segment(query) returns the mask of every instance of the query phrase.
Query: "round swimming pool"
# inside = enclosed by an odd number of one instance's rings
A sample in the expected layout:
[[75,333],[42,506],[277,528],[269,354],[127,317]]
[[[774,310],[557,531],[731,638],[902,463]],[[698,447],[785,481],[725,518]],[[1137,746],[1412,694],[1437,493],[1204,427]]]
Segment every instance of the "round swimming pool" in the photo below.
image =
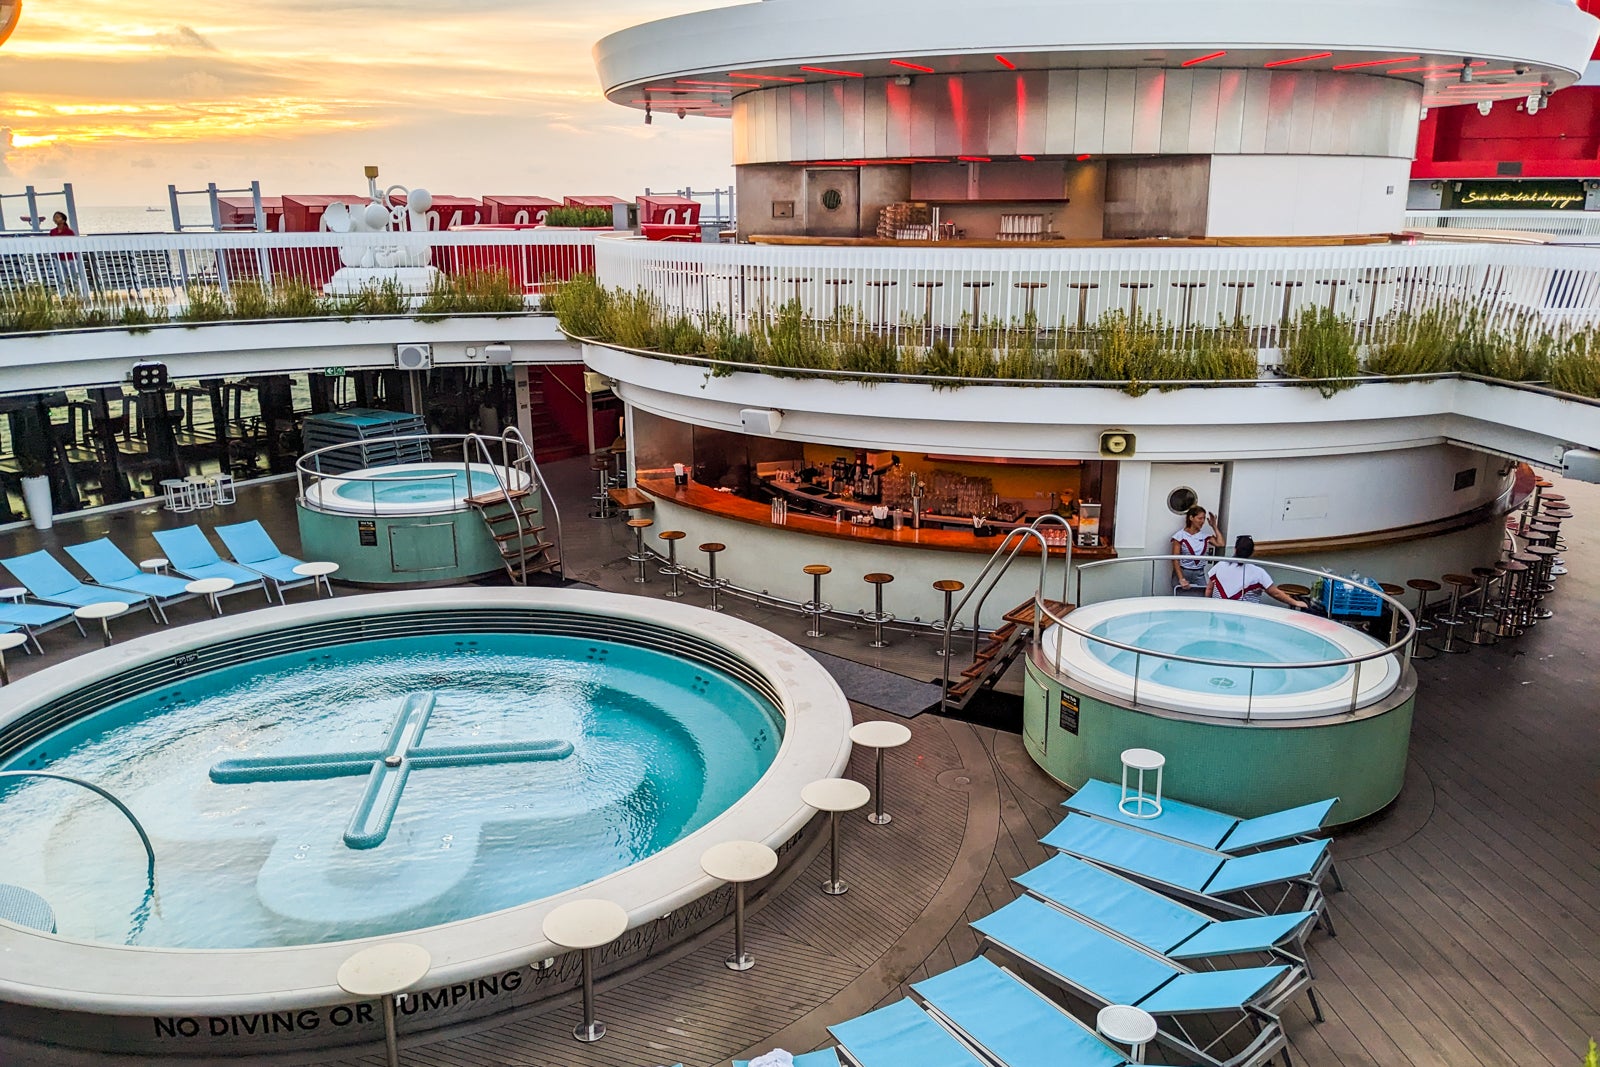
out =
[[[841,773],[849,755],[850,708],[832,678],[798,648],[749,624],[680,605],[570,590],[454,589],[320,600],[233,616],[121,643],[14,683],[0,725],[3,767],[68,775],[112,792],[138,817],[155,848],[153,880],[138,836],[111,804],[56,780],[0,783],[0,824],[8,844],[2,881],[35,891],[55,910],[56,935],[0,924],[0,1035],[162,1056],[207,1045],[214,1052],[346,1044],[377,1024],[346,1012],[333,975],[363,939],[400,936],[429,950],[434,964],[414,1028],[455,1024],[563,991],[574,976],[537,967],[564,952],[541,939],[542,916],[573,898],[604,896],[629,911],[633,953],[654,951],[714,920],[726,903],[698,864],[706,846],[735,838],[785,846],[814,814],[798,798],[805,783]],[[257,1031],[254,1012],[290,1020]]]
[[1384,645],[1365,634],[1328,619],[1269,606],[1216,599],[1153,597],[1109,601],[1077,609],[1067,618],[1076,632],[1057,625],[1045,634],[1042,652],[1050,663],[1060,662],[1060,673],[1118,697],[1136,698],[1139,704],[1204,716],[1293,719],[1310,717],[1367,706],[1385,697],[1400,681],[1401,667],[1394,655],[1377,656],[1358,664],[1320,664],[1381,653]]
[[367,468],[340,474],[324,474],[304,490],[304,504],[314,510],[344,514],[394,516],[430,514],[462,509],[466,498],[498,490],[501,479],[514,490],[527,490],[531,483],[528,474],[511,468],[472,464],[439,461]]

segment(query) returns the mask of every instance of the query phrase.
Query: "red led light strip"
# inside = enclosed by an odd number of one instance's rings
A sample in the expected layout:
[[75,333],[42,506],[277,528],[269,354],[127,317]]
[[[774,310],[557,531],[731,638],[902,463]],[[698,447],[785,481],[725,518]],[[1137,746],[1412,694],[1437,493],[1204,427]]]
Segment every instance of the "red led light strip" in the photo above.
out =
[[988,162],[992,161],[990,157],[963,155],[957,157],[958,161],[969,162]]
[[1324,52],[1263,63],[1264,68],[1272,68],[1328,58],[1332,56],[1333,52]]
[[1016,70],[1015,64],[1003,55],[997,54],[993,57],[1000,65],[1009,70]]
[[722,88],[749,87],[742,83],[734,82],[728,82],[706,81],[690,79],[677,79],[678,84]]
[[1367,61],[1336,65],[1332,66],[1332,70],[1347,70],[1387,65],[1397,63],[1414,62],[1420,60],[1421,56],[1407,56],[1394,58]]
[[1036,157],[1032,155],[1019,155],[1018,158],[1024,161],[1035,161]]
[[794,83],[802,83],[807,79],[796,77],[779,76],[734,72],[730,72],[729,77],[748,79],[758,81]]
[[1181,67],[1188,67],[1204,63],[1208,61],[1226,56],[1227,52],[1224,50],[1190,59],[1181,63]]
[[809,72],[835,76],[861,78],[865,76],[862,72],[850,71],[801,65],[798,69]]
[[1076,161],[1089,161],[1092,157],[1092,155],[1088,153],[1084,153],[1076,156]]
[[889,61],[890,65],[898,67],[926,73],[935,73],[934,68],[896,59]]

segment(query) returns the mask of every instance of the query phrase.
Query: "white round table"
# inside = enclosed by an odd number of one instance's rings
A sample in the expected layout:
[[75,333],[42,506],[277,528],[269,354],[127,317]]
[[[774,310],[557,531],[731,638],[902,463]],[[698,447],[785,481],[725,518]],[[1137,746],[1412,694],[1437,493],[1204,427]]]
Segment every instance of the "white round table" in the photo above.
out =
[[19,603],[24,600],[27,594],[26,588],[19,586],[12,586],[10,587],[0,588],[0,600],[4,600]]
[[777,854],[766,845],[753,841],[735,840],[721,843],[706,850],[701,857],[701,865],[706,874],[715,879],[732,883],[735,887],[735,952],[725,959],[725,965],[732,970],[741,971],[750,969],[755,963],[754,956],[744,950],[745,884],[767,876],[776,869]]
[[1144,1046],[1156,1036],[1158,1029],[1157,1023],[1152,1015],[1140,1008],[1126,1005],[1109,1005],[1098,1012],[1096,1019],[1096,1030],[1111,1042],[1129,1045],[1131,1063],[1143,1064]]
[[321,591],[325,589],[329,598],[334,595],[329,576],[340,569],[340,564],[326,561],[312,561],[299,564],[293,567],[293,572],[299,575],[312,578],[314,587],[320,595]]
[[231,578],[201,578],[187,583],[186,589],[189,593],[206,597],[210,605],[213,616],[219,617],[223,614],[219,596],[235,587],[236,583]]
[[593,950],[621,936],[628,926],[628,914],[616,903],[602,899],[588,899],[569,902],[554,909],[545,918],[542,925],[543,934],[549,941],[563,948],[580,950],[582,954],[583,1021],[573,1031],[574,1037],[581,1042],[595,1042],[605,1036],[606,1027],[594,1019],[593,966]]
[[147,572],[159,574],[165,574],[170,565],[169,559],[163,557],[155,557],[139,561],[140,569]]
[[877,720],[856,724],[848,733],[853,744],[876,749],[876,765],[874,794],[875,810],[867,815],[868,821],[876,825],[886,825],[892,821],[892,817],[884,811],[883,786],[884,750],[907,744],[912,736],[909,728],[902,724],[884,720]]
[[18,630],[0,633],[0,685],[6,685],[10,683],[9,673],[4,654],[7,651],[26,645],[29,639],[25,631]]
[[431,957],[428,951],[420,946],[400,941],[377,945],[363,950],[348,958],[337,971],[337,982],[344,991],[354,996],[381,999],[388,1067],[399,1067],[396,1025],[395,996],[421,981],[431,966]]
[[89,604],[75,609],[74,615],[79,619],[86,621],[98,621],[102,630],[104,646],[108,646],[113,642],[108,620],[126,613],[129,607],[126,603],[106,601]]
[[859,809],[868,802],[870,795],[865,786],[850,779],[832,778],[811,782],[801,790],[801,800],[808,805],[830,814],[830,877],[822,886],[823,892],[830,895],[841,895],[848,891],[848,886],[839,877],[839,856],[838,837],[839,815],[843,812]]
[[191,475],[183,480],[189,489],[191,503],[198,509],[211,509],[214,505],[214,490],[211,478],[204,475]]
[[[1140,819],[1154,819],[1162,814],[1161,800],[1165,757],[1152,749],[1132,748],[1121,752],[1122,774],[1122,785],[1119,810],[1130,817]],[[1155,772],[1155,790],[1153,796],[1145,794],[1144,781],[1145,772]],[[1137,772],[1137,786],[1135,791],[1130,793],[1128,779],[1130,770]]]

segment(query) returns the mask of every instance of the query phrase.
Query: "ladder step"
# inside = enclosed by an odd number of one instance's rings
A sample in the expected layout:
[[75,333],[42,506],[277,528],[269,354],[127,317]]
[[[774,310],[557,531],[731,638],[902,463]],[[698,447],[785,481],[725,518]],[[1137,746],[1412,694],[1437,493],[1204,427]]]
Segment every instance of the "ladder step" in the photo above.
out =
[[491,514],[486,511],[482,513],[484,521],[490,524],[498,524],[516,520],[524,517],[535,516],[539,514],[538,508],[526,508],[519,506],[514,506],[505,511]]
[[515,544],[502,542],[498,545],[501,555],[508,560],[527,559],[544,553],[554,547],[553,542],[541,541],[526,545],[520,552]]
[[516,540],[520,536],[524,537],[533,535],[544,530],[545,526],[534,526],[523,528],[520,533],[515,531],[507,533],[493,535],[495,541],[500,542],[504,542]]
[[988,673],[990,665],[986,662],[977,662],[960,673],[963,678],[978,678]]
[[515,489],[506,494],[497,489],[485,493],[466,497],[465,501],[468,505],[481,508],[498,504],[503,505],[509,501],[513,501],[529,496],[529,491],[525,489]]
[[[1006,621],[1025,626],[1034,626],[1037,622],[1035,615],[1035,604],[1030,600],[1007,612],[1003,617]],[[1048,610],[1058,616],[1064,615],[1070,612],[1074,606],[1059,601],[1045,600],[1044,604]]]
[[951,685],[948,692],[951,697],[965,696],[969,690],[973,689],[978,683],[978,679],[974,678],[966,678],[959,682]]

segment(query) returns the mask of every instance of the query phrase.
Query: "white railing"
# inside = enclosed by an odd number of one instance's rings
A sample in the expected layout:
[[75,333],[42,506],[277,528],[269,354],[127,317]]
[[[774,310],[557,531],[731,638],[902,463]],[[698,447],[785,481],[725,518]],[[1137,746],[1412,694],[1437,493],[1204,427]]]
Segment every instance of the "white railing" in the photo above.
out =
[[1518,231],[1536,234],[1572,237],[1600,237],[1600,212],[1556,211],[1483,211],[1441,210],[1408,212],[1405,219],[1407,229],[1457,229]]
[[446,276],[478,271],[504,271],[514,289],[534,299],[549,278],[563,279],[593,269],[592,247],[603,231],[558,228],[542,229],[350,234],[199,233],[70,237],[0,236],[0,310],[42,292],[73,301],[85,307],[120,309],[136,307],[178,315],[191,304],[196,290],[228,296],[241,284],[271,291],[286,282],[298,282],[321,295],[345,260],[341,253],[373,251],[381,264],[385,252],[428,249],[430,263]]
[[1040,330],[1092,328],[1105,313],[1135,311],[1179,330],[1228,324],[1251,325],[1260,344],[1273,346],[1279,330],[1307,307],[1328,308],[1368,332],[1394,312],[1444,304],[1470,305],[1497,322],[1535,315],[1546,325],[1588,326],[1600,321],[1600,251],[1572,247],[1489,244],[1391,244],[1265,248],[1179,248],[1005,249],[681,244],[608,239],[596,245],[597,278],[604,287],[648,291],[667,313],[711,324],[721,317],[747,329],[752,322],[771,321],[781,306],[797,300],[808,319],[838,321],[859,330],[934,331],[977,320],[1020,326],[1031,316]]

